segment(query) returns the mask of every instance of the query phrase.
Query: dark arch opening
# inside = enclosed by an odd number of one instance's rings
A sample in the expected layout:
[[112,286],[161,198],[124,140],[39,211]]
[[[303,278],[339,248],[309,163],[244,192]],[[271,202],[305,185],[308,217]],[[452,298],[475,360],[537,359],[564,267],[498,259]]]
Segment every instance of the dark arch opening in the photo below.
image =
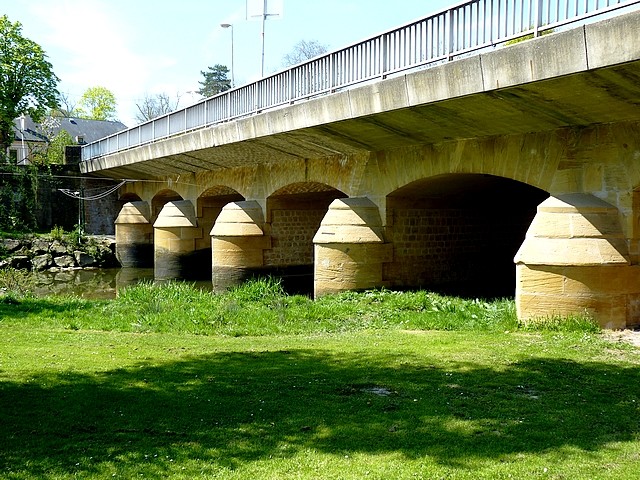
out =
[[490,298],[513,297],[515,292],[515,267],[513,259],[536,212],[536,207],[549,196],[547,192],[523,183],[497,176],[474,174],[449,174],[412,182],[387,196],[387,227],[388,239],[394,245],[394,261],[385,266],[385,278],[397,289],[427,289],[444,294],[472,298]]
[[133,193],[126,193],[122,195],[121,195],[116,202],[117,210],[117,212],[120,212],[125,204],[130,202],[134,202],[141,201],[141,199],[137,194]]
[[200,281],[206,281],[211,282],[212,274],[212,261],[211,238],[210,233],[215,222],[224,206],[232,202],[243,201],[244,197],[233,189],[222,185],[218,185],[207,188],[198,198],[195,206],[198,225],[202,232],[202,237],[194,239],[196,243],[194,252],[185,258],[184,275],[186,279]]
[[158,215],[166,203],[173,201],[179,201],[183,199],[178,193],[172,190],[168,189],[164,189],[156,193],[151,202],[151,207],[152,223],[157,219]]
[[266,221],[271,239],[271,249],[265,251],[265,263],[266,271],[282,280],[282,284],[286,292],[309,295],[313,293],[314,250],[313,239],[328,208],[334,199],[348,197],[344,193],[330,186],[317,182],[300,182],[290,184],[278,190],[267,198]]

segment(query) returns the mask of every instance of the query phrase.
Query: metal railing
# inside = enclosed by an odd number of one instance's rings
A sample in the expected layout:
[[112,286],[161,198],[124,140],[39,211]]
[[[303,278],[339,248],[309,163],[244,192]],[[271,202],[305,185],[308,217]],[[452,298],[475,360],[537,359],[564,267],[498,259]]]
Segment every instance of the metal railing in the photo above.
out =
[[82,157],[84,161],[154,142],[175,135],[253,114],[313,97],[327,94],[361,83],[379,79],[411,69],[442,63],[463,55],[528,35],[536,36],[564,25],[640,3],[640,0],[476,0],[461,2],[446,9],[379,35],[312,59],[249,84],[229,90],[184,108],[146,122],[132,128],[91,143],[82,148]]

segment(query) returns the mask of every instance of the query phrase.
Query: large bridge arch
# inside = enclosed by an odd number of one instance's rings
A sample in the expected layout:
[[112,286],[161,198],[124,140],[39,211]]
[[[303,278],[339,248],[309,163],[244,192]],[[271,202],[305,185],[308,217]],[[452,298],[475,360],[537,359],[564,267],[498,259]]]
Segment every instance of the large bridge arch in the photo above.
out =
[[415,182],[422,182],[426,179],[444,177],[451,175],[481,175],[499,177],[525,184],[551,193],[557,180],[558,165],[566,158],[568,138],[572,136],[570,129],[561,129],[556,131],[486,137],[447,141],[436,144],[413,146],[379,152],[371,169],[370,180],[365,183],[369,190],[378,192],[383,196],[396,195],[396,192]]
[[409,183],[388,195],[386,205],[386,240],[393,245],[393,262],[385,264],[384,278],[392,287],[403,289],[424,288],[450,294],[478,297],[513,297],[515,290],[515,267],[513,259],[524,238],[538,206],[550,194],[535,187],[507,178],[483,174],[458,173],[433,176]]

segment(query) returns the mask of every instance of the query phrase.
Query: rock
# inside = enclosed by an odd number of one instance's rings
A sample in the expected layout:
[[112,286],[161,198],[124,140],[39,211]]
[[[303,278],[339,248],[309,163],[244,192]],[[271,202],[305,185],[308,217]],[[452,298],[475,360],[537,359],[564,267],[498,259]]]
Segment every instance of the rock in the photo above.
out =
[[50,245],[49,241],[41,238],[37,238],[33,240],[31,248],[33,254],[37,255],[41,255],[45,254],[49,252]]
[[[32,269],[34,271],[41,271],[45,270],[54,271],[67,270],[75,268],[107,268],[120,266],[115,255],[115,247],[114,240],[109,237],[90,237],[85,245],[72,246],[63,240],[52,240],[47,238],[34,237],[30,239],[0,239],[0,252],[5,258],[0,259],[0,268]],[[92,251],[90,255],[86,250]]]
[[39,255],[33,258],[31,262],[32,266],[32,269],[38,271],[45,270],[49,268],[53,265],[53,258],[51,254],[47,253],[45,254]]
[[68,248],[57,240],[52,243],[50,248],[50,252],[53,256],[54,257],[64,256],[68,254]]
[[74,267],[75,265],[75,260],[73,256],[69,255],[61,255],[63,256],[54,257],[53,261],[54,261],[55,265],[59,267],[64,268]]
[[75,261],[78,266],[83,268],[92,266],[96,264],[96,259],[92,256],[84,252],[80,251],[74,251],[73,256],[74,254]]
[[31,262],[28,256],[24,255],[17,255],[10,258],[10,267],[17,269],[31,269]]
[[6,252],[11,253],[18,251],[23,245],[21,241],[20,240],[12,239],[2,239],[0,242],[0,247],[4,249]]

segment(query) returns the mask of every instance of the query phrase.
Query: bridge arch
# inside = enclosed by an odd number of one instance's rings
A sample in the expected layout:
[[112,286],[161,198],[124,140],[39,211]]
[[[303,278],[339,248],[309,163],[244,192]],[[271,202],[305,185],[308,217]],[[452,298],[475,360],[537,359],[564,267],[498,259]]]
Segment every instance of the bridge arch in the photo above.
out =
[[141,201],[142,201],[141,197],[136,193],[132,192],[126,192],[119,197],[118,201],[122,203],[123,204],[128,202]]
[[388,195],[386,199],[386,240],[393,245],[393,261],[385,265],[384,276],[391,286],[402,289],[425,288],[447,294],[478,297],[513,297],[515,289],[515,267],[513,259],[536,212],[537,206],[549,196],[547,192],[524,183],[498,176],[482,174],[459,173],[434,176],[411,182]]
[[132,192],[125,192],[119,196],[116,202],[116,206],[117,212],[121,212],[125,204],[133,202],[141,202],[142,200],[140,196],[136,193]]
[[207,188],[200,194],[196,200],[195,211],[197,222],[197,232],[194,236],[194,251],[191,257],[190,262],[191,277],[198,280],[212,279],[212,248],[211,231],[223,208],[228,204],[245,200],[241,194],[232,188],[225,185],[214,185]]
[[344,193],[326,184],[318,182],[295,182],[282,187],[271,194],[266,200],[265,229],[271,240],[271,247],[263,253],[265,265],[282,276],[285,288],[309,294],[313,289],[314,237],[329,206],[334,199],[348,197]]
[[158,216],[160,212],[166,203],[176,201],[180,201],[184,199],[180,194],[173,190],[169,189],[161,189],[154,195],[151,201],[151,207],[152,223]]
[[377,190],[383,195],[396,195],[397,191],[415,182],[423,182],[430,178],[444,178],[450,175],[471,175],[500,177],[549,192],[553,191],[558,165],[566,156],[568,130],[509,135],[449,141],[438,144],[416,146],[380,152],[376,168],[372,173],[379,178],[380,186]]
[[210,238],[209,234],[215,222],[223,207],[229,203],[246,200],[244,196],[234,189],[225,185],[217,185],[209,187],[200,194],[196,201],[196,210],[199,223],[203,230],[203,234],[210,249]]

